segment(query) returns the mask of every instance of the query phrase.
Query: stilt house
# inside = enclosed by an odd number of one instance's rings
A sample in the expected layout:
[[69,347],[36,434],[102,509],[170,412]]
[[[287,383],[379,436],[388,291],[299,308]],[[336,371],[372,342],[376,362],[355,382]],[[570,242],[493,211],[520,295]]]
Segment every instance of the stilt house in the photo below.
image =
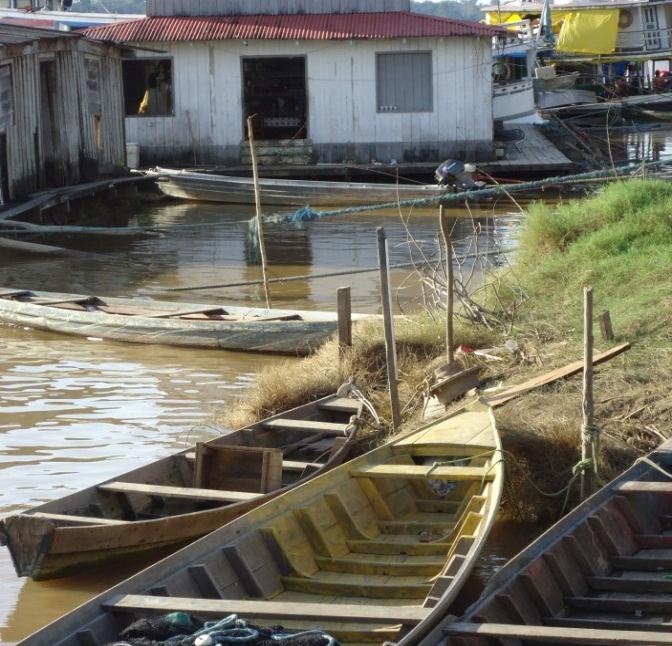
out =
[[146,18],[87,30],[89,36],[144,47],[147,52],[123,65],[127,140],[140,145],[142,163],[235,164],[247,161],[245,119],[255,114],[255,134],[263,160],[275,163],[309,163],[438,161],[450,156],[480,161],[491,156],[493,130],[492,117],[491,40],[502,30],[477,23],[437,18],[410,12],[410,0],[147,0]]
[[122,51],[118,46],[94,41],[75,33],[10,25],[0,22],[0,203],[46,188],[65,186],[95,179],[125,167],[125,149],[122,69]]

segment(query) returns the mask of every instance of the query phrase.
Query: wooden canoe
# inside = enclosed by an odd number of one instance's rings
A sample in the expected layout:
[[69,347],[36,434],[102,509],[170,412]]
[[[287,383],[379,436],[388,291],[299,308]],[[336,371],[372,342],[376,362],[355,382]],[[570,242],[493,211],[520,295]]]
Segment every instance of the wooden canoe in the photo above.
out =
[[208,533],[279,494],[342,463],[350,449],[362,407],[357,399],[332,395],[187,449],[78,492],[0,520],[0,537],[8,546],[17,574],[39,580],[63,576],[100,563],[133,555],[145,555],[183,545]]
[[427,645],[480,646],[495,644],[518,646],[547,643],[569,645],[651,645],[672,644],[672,458],[672,441],[668,440],[645,460],[640,461],[553,526],[499,571],[490,582],[480,600],[470,607],[463,618],[446,620],[423,643]]
[[372,451],[272,500],[113,588],[24,640],[25,645],[93,646],[113,642],[124,627],[139,617],[182,610],[204,619],[223,618],[233,612],[258,624],[280,624],[289,629],[323,628],[342,643],[381,642],[395,639],[412,628],[415,642],[441,618],[467,578],[492,526],[501,494],[503,473],[500,444],[490,408],[478,402]]
[[[452,190],[438,185],[422,184],[368,183],[304,180],[268,179],[260,178],[261,201],[264,206],[295,206],[362,205],[396,202],[400,200],[417,199],[441,195]],[[254,185],[252,178],[219,175],[182,170],[157,168],[147,174],[157,176],[157,185],[164,194],[180,199],[238,204],[255,204]]]
[[[140,299],[115,298],[4,288],[0,290],[0,322],[49,331],[135,343],[157,344],[298,355],[308,354],[322,343],[337,329],[337,314],[329,312],[270,309],[210,304],[181,303]],[[354,321],[368,316],[360,314],[352,314]]]

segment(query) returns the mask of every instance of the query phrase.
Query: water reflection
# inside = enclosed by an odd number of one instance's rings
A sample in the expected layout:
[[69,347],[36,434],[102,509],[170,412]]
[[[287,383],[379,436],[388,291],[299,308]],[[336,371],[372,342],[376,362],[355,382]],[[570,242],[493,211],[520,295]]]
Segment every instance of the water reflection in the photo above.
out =
[[[257,370],[280,359],[267,356],[96,341],[0,326],[0,514],[17,511],[91,485],[149,461],[196,440],[204,431],[193,431],[193,426],[252,387]],[[115,296],[147,295],[186,302],[223,302],[254,304],[264,302],[261,286],[165,293],[168,288],[260,279],[260,268],[247,262],[245,245],[250,208],[216,205],[155,205],[132,215],[130,224],[160,227],[160,236],[129,239],[63,239],[53,243],[74,246],[91,253],[71,258],[45,258],[0,254],[0,286]],[[437,227],[436,212],[415,212],[404,227],[397,212],[318,220],[297,231],[271,225],[266,232],[271,276],[314,274],[349,268],[373,267],[377,264],[376,227],[384,225],[389,236],[391,263],[407,262],[410,248],[415,256],[436,256]],[[0,639],[18,639],[128,574],[117,568],[57,582],[34,583],[16,579],[6,550],[0,549]],[[271,287],[274,306],[334,310],[336,288],[350,283],[355,311],[378,311],[379,295],[376,272],[316,280],[297,281]],[[471,248],[474,223],[484,228],[481,250],[508,244],[519,219],[513,216],[492,220],[490,207],[475,212],[476,219],[458,220],[454,234],[457,252]],[[410,307],[421,300],[417,282],[407,281],[399,292],[399,304]],[[393,271],[393,284],[397,288],[408,272]]]

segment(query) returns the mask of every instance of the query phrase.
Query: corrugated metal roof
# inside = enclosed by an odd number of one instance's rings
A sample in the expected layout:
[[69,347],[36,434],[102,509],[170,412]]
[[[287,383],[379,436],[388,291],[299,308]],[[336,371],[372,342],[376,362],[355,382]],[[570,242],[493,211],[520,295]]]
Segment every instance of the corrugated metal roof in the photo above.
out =
[[132,43],[233,40],[331,40],[474,36],[488,37],[506,32],[501,29],[474,22],[456,20],[406,12],[384,13],[328,14],[260,15],[185,17],[149,17],[134,21],[92,28],[84,32],[88,37],[111,41]]

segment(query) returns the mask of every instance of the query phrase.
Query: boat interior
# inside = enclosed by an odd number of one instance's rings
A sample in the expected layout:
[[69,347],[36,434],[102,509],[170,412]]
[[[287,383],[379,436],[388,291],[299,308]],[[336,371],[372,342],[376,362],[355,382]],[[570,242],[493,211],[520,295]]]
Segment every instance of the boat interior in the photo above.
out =
[[356,427],[351,424],[351,417],[360,415],[361,404],[354,399],[331,397],[315,404],[307,415],[300,418],[277,416],[238,431],[226,434],[206,443],[199,443],[192,449],[178,453],[122,475],[119,479],[101,484],[30,510],[21,515],[49,517],[64,524],[81,524],[122,522],[156,519],[251,501],[264,495],[289,486],[319,470],[341,449]]
[[[511,571],[501,584],[491,583],[487,595],[470,609],[465,620],[443,626],[444,643],[456,646],[502,644],[513,646],[542,643],[565,644],[635,644],[645,645],[672,644],[672,481],[658,470],[650,468],[636,479],[620,478],[600,505],[585,503],[587,512],[578,507],[579,519],[568,531],[563,531],[561,522],[534,543],[499,573],[500,578]],[[672,454],[668,453],[664,467],[669,472],[672,462]]]
[[285,321],[299,321],[304,319],[299,313],[287,313],[264,315],[253,312],[233,313],[222,307],[202,305],[196,305],[162,302],[134,303],[129,299],[125,302],[118,302],[123,299],[104,299],[95,296],[75,295],[45,296],[26,290],[0,289],[0,299],[71,311],[97,313],[161,319],[178,319],[199,321],[260,322]]
[[62,643],[98,645],[117,638],[121,630],[136,619],[159,613],[184,611],[202,619],[223,618],[233,612],[260,625],[282,625],[289,630],[322,628],[342,643],[381,643],[395,638],[424,619],[457,577],[474,560],[472,546],[483,534],[490,508],[499,501],[492,488],[499,486],[501,462],[490,431],[490,442],[468,444],[445,444],[445,427],[438,426],[426,432],[421,442],[415,434],[357,459],[246,514],[107,593],[104,598],[81,609],[84,626]]

